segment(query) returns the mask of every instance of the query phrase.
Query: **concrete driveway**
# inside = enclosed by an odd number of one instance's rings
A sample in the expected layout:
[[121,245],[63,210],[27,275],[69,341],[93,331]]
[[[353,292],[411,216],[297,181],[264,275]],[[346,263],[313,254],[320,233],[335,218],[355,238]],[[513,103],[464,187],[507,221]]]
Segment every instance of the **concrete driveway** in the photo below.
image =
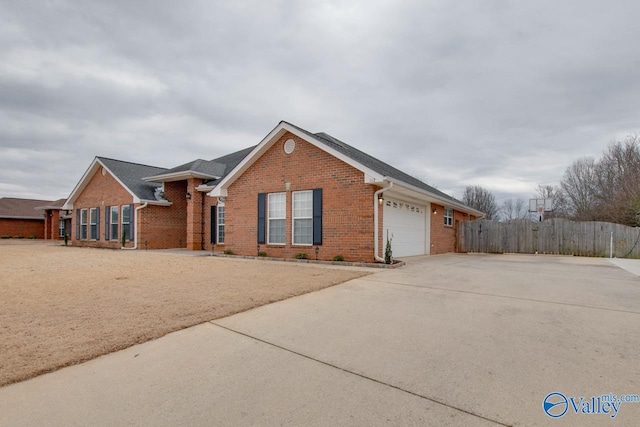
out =
[[[193,327],[145,344],[0,389],[0,425],[22,426],[125,425],[327,425],[430,425],[457,426],[636,425],[640,415],[640,401],[605,405],[601,395],[640,395],[640,278],[604,259],[521,255],[446,255],[408,259],[405,268],[381,272],[348,283]],[[565,414],[555,419],[545,414],[542,401],[550,394],[547,409],[551,415]]]

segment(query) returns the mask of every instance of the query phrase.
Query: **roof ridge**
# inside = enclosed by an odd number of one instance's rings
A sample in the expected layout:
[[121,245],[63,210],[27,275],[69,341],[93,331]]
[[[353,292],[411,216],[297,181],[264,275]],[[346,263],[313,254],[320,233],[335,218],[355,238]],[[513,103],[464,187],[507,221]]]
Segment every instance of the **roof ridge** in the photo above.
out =
[[96,156],[97,159],[104,160],[116,161],[117,162],[140,166],[149,167],[168,170],[169,168],[145,164],[134,162],[106,157],[100,156]]

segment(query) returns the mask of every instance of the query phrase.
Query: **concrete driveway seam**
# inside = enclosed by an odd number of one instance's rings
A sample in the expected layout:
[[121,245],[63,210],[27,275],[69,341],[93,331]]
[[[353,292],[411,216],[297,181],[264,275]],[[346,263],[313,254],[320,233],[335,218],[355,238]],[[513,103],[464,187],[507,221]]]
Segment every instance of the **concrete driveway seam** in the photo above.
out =
[[452,405],[434,398],[423,395],[368,376],[341,367],[336,365],[304,354],[299,352],[245,333],[219,324],[214,321],[209,321],[208,323],[228,331],[276,348],[306,359],[343,372],[396,390],[446,407],[465,414],[505,427],[512,427],[512,424],[507,424],[464,409]]
[[427,286],[413,285],[404,283],[390,282],[381,282],[362,279],[364,281],[375,283],[382,285],[391,285],[423,289],[440,290],[438,291],[452,292],[475,295],[482,296],[501,298],[546,304],[550,304],[573,307],[616,312],[640,315],[640,312],[635,311],[609,308],[576,304],[554,301],[517,297],[511,296],[477,292],[446,288]]

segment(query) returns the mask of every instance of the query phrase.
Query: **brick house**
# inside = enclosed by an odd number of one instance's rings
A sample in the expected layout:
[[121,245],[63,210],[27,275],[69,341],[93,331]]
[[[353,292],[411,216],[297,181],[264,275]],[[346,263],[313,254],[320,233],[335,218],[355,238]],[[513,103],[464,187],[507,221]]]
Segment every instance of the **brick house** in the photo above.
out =
[[[48,229],[45,228],[47,224],[51,224],[53,219],[47,215],[53,212],[46,210],[44,206],[61,206],[65,199],[54,201],[14,198],[0,198],[0,236],[15,238],[15,237],[44,239],[47,236],[52,236]],[[56,232],[58,226],[56,221]]]
[[75,231],[73,237],[74,244],[90,246],[119,247],[123,230],[127,238],[124,246],[134,248],[166,248],[179,247],[194,250],[229,250],[236,254],[249,255],[266,252],[268,256],[289,258],[299,253],[306,253],[308,257],[329,260],[338,254],[348,261],[382,261],[387,235],[390,239],[394,257],[455,252],[455,223],[474,219],[482,214],[450,196],[347,144],[324,133],[311,133],[284,121],[278,124],[258,145],[212,160],[198,160],[170,169],[142,165],[97,157],[69,197],[65,207],[74,211]]

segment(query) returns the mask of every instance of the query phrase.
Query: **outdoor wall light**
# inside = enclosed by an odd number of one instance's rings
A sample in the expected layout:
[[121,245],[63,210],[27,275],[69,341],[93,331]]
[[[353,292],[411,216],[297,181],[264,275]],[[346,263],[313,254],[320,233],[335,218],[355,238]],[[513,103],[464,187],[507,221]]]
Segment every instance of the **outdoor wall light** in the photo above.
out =
[[186,198],[187,200],[191,200],[191,196],[192,197],[190,192],[187,192],[186,194]]
[[434,208],[433,207],[432,212],[434,215],[437,214],[437,210],[438,209]]
[[378,201],[379,205],[382,205],[384,200],[383,195],[382,197],[382,193],[378,195]]

